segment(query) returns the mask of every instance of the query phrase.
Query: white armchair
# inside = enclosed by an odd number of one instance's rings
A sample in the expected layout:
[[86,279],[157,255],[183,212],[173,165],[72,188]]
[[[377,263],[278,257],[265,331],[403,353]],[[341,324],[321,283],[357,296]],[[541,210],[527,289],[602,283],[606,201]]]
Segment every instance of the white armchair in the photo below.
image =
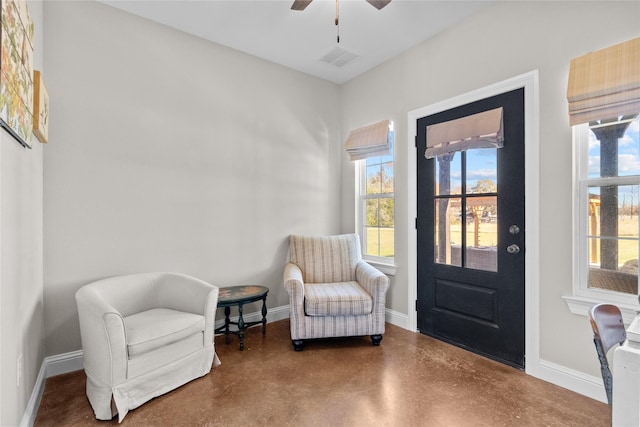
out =
[[371,335],[372,345],[379,345],[385,330],[385,306],[389,280],[387,276],[362,260],[359,237],[356,233],[343,235],[314,237],[302,236],[290,236],[290,262],[286,265],[284,273],[284,285],[290,296],[290,326],[292,343],[296,351],[301,351],[305,340],[317,338]]
[[76,294],[86,377],[86,392],[97,419],[110,420],[118,413],[120,422],[129,411],[152,399],[206,374],[215,366],[220,364],[214,349],[214,324],[219,288],[190,276],[172,273],[144,273],[107,278],[91,283],[80,288]]

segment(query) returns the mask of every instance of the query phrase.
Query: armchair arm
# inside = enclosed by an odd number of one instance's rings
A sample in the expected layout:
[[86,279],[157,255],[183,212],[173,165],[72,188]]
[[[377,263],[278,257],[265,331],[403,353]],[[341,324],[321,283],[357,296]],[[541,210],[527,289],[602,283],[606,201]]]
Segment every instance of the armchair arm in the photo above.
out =
[[304,300],[304,282],[302,272],[299,266],[293,263],[289,263],[285,266],[284,275],[284,285],[290,296],[290,304],[300,305],[303,306]]
[[86,285],[79,289],[75,295],[77,303],[83,351],[84,365],[86,372],[98,383],[108,387],[126,380],[127,361],[126,334],[122,315],[101,296],[97,288],[91,285]]
[[374,305],[374,311],[381,303],[383,311],[386,301],[386,293],[389,287],[389,278],[384,274],[361,259],[356,266],[356,279],[360,286],[361,286],[372,296]]
[[305,338],[306,332],[305,332],[304,287],[303,275],[300,267],[293,263],[289,263],[285,266],[284,275],[284,285],[289,295],[290,327],[292,340],[297,340]]

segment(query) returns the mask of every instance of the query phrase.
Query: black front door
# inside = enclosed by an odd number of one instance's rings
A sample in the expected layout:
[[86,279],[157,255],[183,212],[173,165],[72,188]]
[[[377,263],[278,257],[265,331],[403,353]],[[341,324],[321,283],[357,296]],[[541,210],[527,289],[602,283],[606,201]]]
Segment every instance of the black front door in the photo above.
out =
[[[524,368],[525,326],[525,253],[524,122],[524,88],[512,91],[417,119],[417,225],[418,283],[417,322],[419,331],[515,367]],[[499,108],[503,108],[504,146],[500,148],[471,148],[427,159],[424,155],[427,143],[427,127]]]

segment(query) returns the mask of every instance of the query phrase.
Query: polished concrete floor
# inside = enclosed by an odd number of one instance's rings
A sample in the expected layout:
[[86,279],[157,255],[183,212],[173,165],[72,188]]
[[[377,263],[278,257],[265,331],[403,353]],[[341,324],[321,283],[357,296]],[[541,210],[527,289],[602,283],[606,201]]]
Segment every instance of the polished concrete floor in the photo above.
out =
[[[222,337],[216,337],[216,348],[222,364],[206,376],[153,400],[130,412],[122,422],[123,426],[457,426],[606,426],[611,424],[610,410],[607,405],[529,376],[519,371],[433,339],[389,324],[381,346],[373,347],[368,338],[320,340],[307,343],[303,352],[295,352],[290,344],[288,319],[268,324],[265,338],[259,327],[248,330],[244,351],[239,351],[237,337],[231,337],[228,345]],[[117,417],[111,421],[96,421],[85,394],[83,370],[48,379],[34,426],[117,425]]]

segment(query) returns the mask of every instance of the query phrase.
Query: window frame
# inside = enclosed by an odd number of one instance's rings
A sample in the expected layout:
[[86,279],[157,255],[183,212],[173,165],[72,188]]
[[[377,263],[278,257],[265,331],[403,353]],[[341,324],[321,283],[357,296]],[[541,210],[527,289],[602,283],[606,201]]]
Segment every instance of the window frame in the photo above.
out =
[[588,223],[589,219],[588,208],[589,187],[595,186],[618,185],[640,185],[640,175],[609,177],[588,178],[589,146],[589,123],[572,126],[573,172],[573,198],[572,202],[573,236],[572,254],[573,294],[564,298],[571,312],[575,314],[587,315],[592,306],[599,303],[609,303],[617,305],[621,310],[625,323],[631,322],[636,315],[639,296],[602,289],[588,288],[589,251],[588,232]]
[[[362,256],[363,260],[374,266],[384,273],[391,275],[395,275],[396,270],[395,257],[396,244],[395,231],[397,231],[396,221],[395,194],[396,183],[395,156],[395,137],[393,130],[391,129],[392,138],[394,138],[391,152],[393,171],[393,193],[366,194],[366,180],[367,159],[357,160],[355,163],[355,210],[356,216],[355,220],[356,232],[360,237]],[[394,202],[394,257],[385,257],[369,255],[366,254],[367,236],[365,231],[366,219],[366,204],[368,200],[375,199],[382,199],[384,198],[392,198]],[[386,157],[384,156],[374,156],[377,157]]]

